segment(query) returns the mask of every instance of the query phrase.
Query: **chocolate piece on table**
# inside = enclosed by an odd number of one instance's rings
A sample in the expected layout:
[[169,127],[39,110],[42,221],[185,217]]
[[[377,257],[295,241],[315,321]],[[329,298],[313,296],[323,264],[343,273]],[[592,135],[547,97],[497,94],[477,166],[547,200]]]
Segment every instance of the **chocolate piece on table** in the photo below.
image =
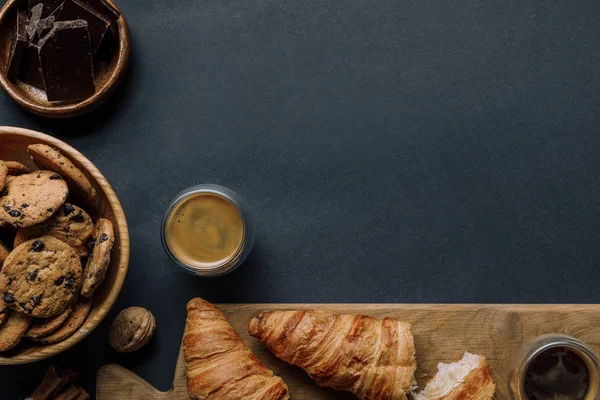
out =
[[87,22],[91,43],[92,54],[94,54],[100,44],[110,25],[110,21],[94,10],[77,0],[65,0],[65,1],[61,9],[57,14],[56,21],[64,21],[83,20]]
[[29,11],[32,12],[33,8],[39,4],[43,4],[43,9],[41,17],[45,18],[51,15],[62,5],[64,0],[29,0],[28,5]]
[[24,51],[27,46],[27,34],[26,29],[27,21],[27,17],[24,12],[18,12],[11,44],[11,48],[9,56],[7,71],[6,75],[9,80],[14,82],[18,75]]
[[39,386],[35,390],[30,397],[33,400],[42,400],[53,399],[61,393],[65,387],[71,384],[77,379],[78,375],[76,372],[68,369],[63,369],[52,365],[47,372]]
[[55,20],[55,17],[51,15],[51,16],[48,17],[40,20],[37,27],[37,38],[42,39],[53,28]]
[[43,90],[45,89],[41,68],[39,53],[39,48],[37,44],[28,43],[23,52],[20,70],[18,75],[18,79],[23,82],[30,85]]
[[111,5],[108,1],[104,0],[82,0],[82,2],[86,4],[107,19],[112,23],[116,22],[119,18],[121,14],[118,10]]
[[26,30],[30,41],[33,41],[35,37],[37,31],[37,27],[40,21],[42,14],[43,9],[44,5],[40,3],[31,9],[31,14],[28,25],[27,24]]
[[93,74],[92,53],[90,47],[90,36],[86,21],[82,20],[56,22],[53,28],[39,44],[39,53],[46,93],[49,101],[63,101],[84,99],[95,93]]

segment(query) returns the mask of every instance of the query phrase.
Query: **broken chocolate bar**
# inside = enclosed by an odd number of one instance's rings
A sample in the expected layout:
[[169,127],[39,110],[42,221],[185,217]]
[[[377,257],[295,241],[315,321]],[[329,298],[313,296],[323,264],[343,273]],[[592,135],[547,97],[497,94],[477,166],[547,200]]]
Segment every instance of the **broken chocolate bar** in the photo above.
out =
[[14,81],[17,78],[25,49],[27,46],[27,34],[26,30],[27,22],[27,17],[24,12],[19,12],[17,16],[17,20],[15,24],[14,32],[12,38],[7,70],[7,77],[10,81]]
[[87,6],[78,0],[65,0],[65,1],[61,9],[57,14],[56,21],[64,21],[83,20],[87,22],[91,43],[92,54],[94,54],[100,44],[110,25],[110,21],[97,12]]
[[41,18],[45,18],[51,15],[56,12],[58,8],[62,5],[64,0],[29,0],[28,3],[29,11],[32,12],[34,7],[42,3],[43,7]]
[[43,4],[39,4],[32,8],[31,12],[31,16],[27,25],[26,29],[28,36],[30,42],[34,41],[36,32],[37,32],[37,27],[40,21],[42,14],[43,8]]
[[90,36],[87,22],[82,20],[56,22],[53,28],[39,44],[39,53],[46,92],[48,101],[63,101],[84,99],[95,93],[92,57],[92,52],[90,46]]
[[82,0],[82,2],[86,4],[97,12],[103,16],[112,23],[116,22],[120,16],[120,12],[115,8],[106,0]]
[[39,47],[33,43],[28,43],[23,52],[21,64],[18,79],[23,82],[43,90],[45,89],[41,68],[39,53]]

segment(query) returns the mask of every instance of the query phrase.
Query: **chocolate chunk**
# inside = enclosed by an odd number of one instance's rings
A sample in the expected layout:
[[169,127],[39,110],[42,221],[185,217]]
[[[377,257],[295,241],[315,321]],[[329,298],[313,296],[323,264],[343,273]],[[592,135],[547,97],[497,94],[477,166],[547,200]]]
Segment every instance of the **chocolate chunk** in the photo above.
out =
[[31,14],[28,25],[26,26],[26,30],[30,42],[34,41],[38,26],[39,23],[42,16],[43,4],[40,3],[31,9]]
[[15,302],[15,298],[10,294],[8,293],[4,293],[3,298],[4,303],[8,304],[12,304]]
[[51,15],[51,16],[48,17],[39,21],[37,28],[37,37],[40,39],[44,38],[50,31],[53,28],[55,20],[55,17]]
[[21,216],[21,212],[15,209],[11,210],[8,213],[10,216],[15,218]]
[[23,310],[26,314],[30,314],[32,311],[28,306],[27,308],[27,304],[23,303],[19,303],[19,305]]
[[73,212],[75,210],[72,204],[68,203],[65,203],[63,207],[63,211],[65,216],[67,216]]
[[33,282],[34,282],[37,277],[39,270],[37,269],[34,270],[28,273],[27,278],[28,281]]
[[57,14],[56,21],[67,21],[82,20],[86,21],[89,33],[91,44],[91,51],[93,55],[99,46],[110,25],[110,21],[97,12],[78,0],[65,0],[65,1],[61,9]]
[[43,295],[36,295],[31,298],[31,300],[33,307],[36,307],[37,305],[41,304],[42,296]]
[[54,285],[57,286],[61,286],[64,282],[65,278],[64,277],[60,277],[55,281]]
[[54,27],[40,43],[40,58],[48,101],[56,101],[79,100],[89,97],[95,93],[93,76],[92,55],[90,47],[90,38],[86,21],[81,20],[64,22],[56,22]]
[[46,18],[56,12],[63,3],[64,0],[29,0],[28,5],[30,13],[36,5],[42,4],[43,6],[42,18]]
[[28,208],[29,206],[29,204],[27,203],[23,203],[21,206],[21,208]]
[[8,66],[6,75],[9,80],[13,82],[15,81],[18,75],[22,60],[24,51],[27,46],[27,34],[26,30],[27,24],[27,16],[22,12],[18,12],[11,43],[11,49],[9,55]]
[[38,239],[39,240],[35,240],[32,244],[30,251],[36,252],[40,252],[44,250],[45,246],[44,242]]
[[19,80],[30,85],[43,90],[45,89],[41,68],[39,51],[39,47],[29,42],[23,53],[21,64],[20,72],[18,76]]
[[121,14],[118,10],[111,5],[108,1],[104,0],[82,0],[82,2],[86,4],[104,17],[112,23],[115,23],[119,18]]
[[62,177],[58,174],[54,174],[48,179],[53,180],[62,180]]
[[85,221],[85,218],[82,211],[79,211],[79,212],[72,216],[71,219],[72,221],[77,222],[81,222]]
[[104,242],[108,240],[109,238],[107,234],[106,233],[102,233],[99,238],[99,244]]

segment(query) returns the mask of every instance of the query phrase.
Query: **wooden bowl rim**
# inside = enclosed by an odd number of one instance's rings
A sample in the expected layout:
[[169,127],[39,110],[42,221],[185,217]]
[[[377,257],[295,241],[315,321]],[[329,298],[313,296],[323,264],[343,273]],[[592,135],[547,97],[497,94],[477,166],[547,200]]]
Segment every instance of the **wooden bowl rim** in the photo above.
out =
[[[47,117],[56,118],[68,118],[84,114],[91,111],[108,99],[123,78],[130,59],[130,33],[128,25],[124,15],[113,0],[106,0],[112,5],[122,14],[117,22],[119,37],[119,47],[117,63],[111,72],[109,78],[104,85],[97,90],[93,95],[86,99],[72,104],[55,106],[42,104],[32,100],[27,97],[22,95],[15,89],[15,85],[8,80],[3,68],[0,68],[0,86],[6,91],[8,95],[22,107],[35,114]],[[9,11],[23,0],[8,0],[0,10],[0,25],[3,23]]]
[[110,184],[96,166],[80,152],[66,143],[51,136],[35,131],[27,129],[7,126],[0,126],[0,137],[4,134],[14,134],[27,137],[56,147],[67,156],[84,165],[88,174],[95,179],[113,210],[116,227],[119,233],[119,242],[114,246],[120,250],[120,262],[115,280],[105,300],[97,306],[98,311],[92,318],[88,317],[80,329],[70,337],[61,342],[52,345],[39,347],[29,353],[6,357],[0,356],[0,365],[12,365],[25,364],[43,360],[67,350],[87,337],[104,319],[116,301],[124,283],[128,270],[130,255],[130,242],[128,226],[124,212],[115,192]]

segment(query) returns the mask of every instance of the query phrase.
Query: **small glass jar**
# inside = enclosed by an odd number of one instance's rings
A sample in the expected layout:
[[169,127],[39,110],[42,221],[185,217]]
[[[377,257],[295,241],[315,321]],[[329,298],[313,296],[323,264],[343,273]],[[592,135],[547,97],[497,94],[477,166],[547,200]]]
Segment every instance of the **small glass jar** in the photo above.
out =
[[541,336],[524,344],[517,356],[513,359],[509,387],[513,400],[530,400],[526,393],[525,387],[526,373],[538,357],[547,351],[559,348],[564,348],[574,353],[586,366],[589,376],[589,386],[586,394],[583,400],[596,400],[600,399],[600,359],[592,349],[584,343],[573,337],[560,334],[551,334]]
[[[186,271],[196,276],[203,277],[213,277],[223,275],[232,271],[239,267],[245,260],[253,248],[254,240],[254,222],[249,207],[243,198],[233,191],[225,187],[213,184],[202,184],[190,187],[178,193],[169,205],[164,217],[161,229],[161,237],[164,248],[168,255],[175,263]],[[241,244],[238,250],[229,258],[221,264],[212,266],[208,268],[200,268],[185,262],[179,258],[169,247],[167,237],[167,225],[173,212],[175,212],[180,204],[190,197],[199,194],[210,194],[219,196],[228,201],[235,206],[241,217],[243,225],[243,236]]]

